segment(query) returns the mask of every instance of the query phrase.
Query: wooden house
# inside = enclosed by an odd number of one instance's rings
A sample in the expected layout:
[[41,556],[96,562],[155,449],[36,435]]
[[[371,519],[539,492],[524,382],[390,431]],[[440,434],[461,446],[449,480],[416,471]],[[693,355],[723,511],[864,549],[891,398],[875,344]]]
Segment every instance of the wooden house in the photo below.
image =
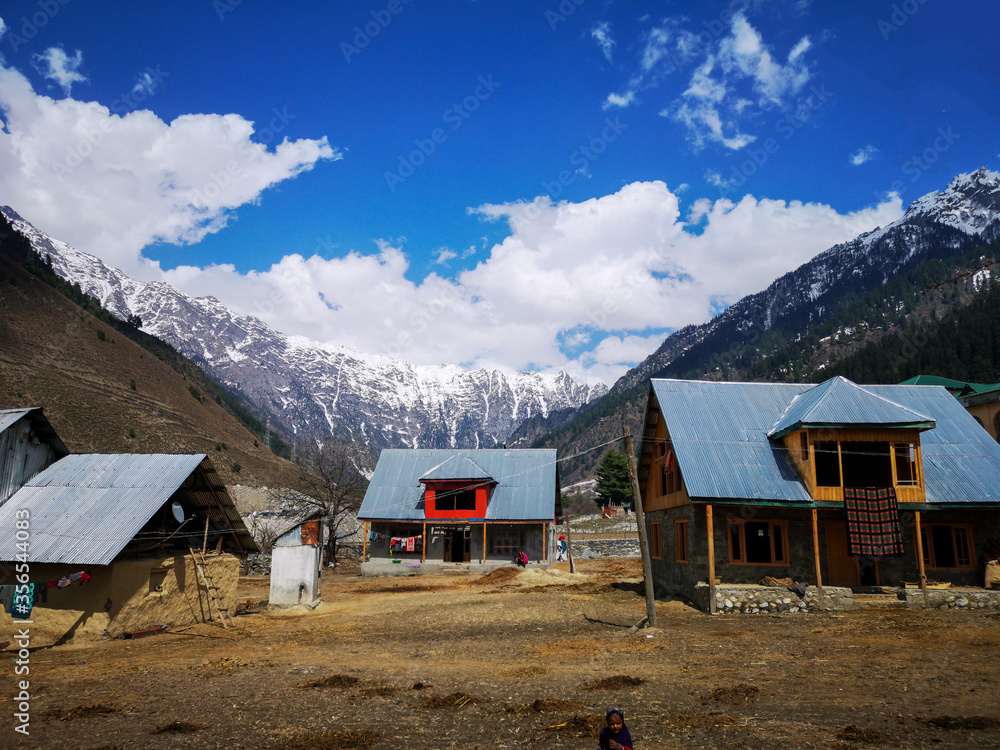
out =
[[1000,539],[1000,448],[943,386],[859,386],[839,376],[819,385],[652,380],[648,398],[639,472],[657,592],[691,598],[698,583],[754,584],[767,576],[838,587],[919,582],[923,576],[958,585],[981,586],[980,557],[988,541]]
[[385,450],[381,454],[357,518],[365,523],[363,575],[403,574],[459,566],[472,570],[486,569],[510,563],[521,549],[525,551],[532,565],[551,563],[556,537],[554,525],[561,513],[559,478],[555,450],[442,450]]

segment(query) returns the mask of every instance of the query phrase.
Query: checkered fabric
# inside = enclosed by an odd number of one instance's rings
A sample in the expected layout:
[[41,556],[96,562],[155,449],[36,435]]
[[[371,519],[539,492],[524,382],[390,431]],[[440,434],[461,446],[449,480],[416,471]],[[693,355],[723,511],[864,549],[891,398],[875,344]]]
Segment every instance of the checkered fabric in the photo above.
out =
[[899,519],[897,500],[894,488],[845,488],[844,492],[847,521],[849,554],[853,556],[880,557],[896,557],[904,555],[902,535]]

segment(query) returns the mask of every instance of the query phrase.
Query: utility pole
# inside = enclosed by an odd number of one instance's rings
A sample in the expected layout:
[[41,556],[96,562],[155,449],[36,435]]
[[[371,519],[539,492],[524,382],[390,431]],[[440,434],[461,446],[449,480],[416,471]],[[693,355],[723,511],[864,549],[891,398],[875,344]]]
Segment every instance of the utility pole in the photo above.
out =
[[628,459],[632,485],[633,503],[635,510],[645,586],[647,617],[647,627],[656,627],[657,623],[650,556],[645,524],[644,511],[642,507],[641,493],[637,473],[636,463],[629,426],[623,424],[623,437],[625,452]]

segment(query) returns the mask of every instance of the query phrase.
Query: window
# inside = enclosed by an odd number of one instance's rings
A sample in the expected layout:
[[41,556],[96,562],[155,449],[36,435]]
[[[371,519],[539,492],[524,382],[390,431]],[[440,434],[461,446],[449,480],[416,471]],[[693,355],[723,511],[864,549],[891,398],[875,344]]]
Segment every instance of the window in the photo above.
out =
[[665,495],[680,491],[682,487],[681,478],[675,455],[673,450],[669,450],[664,460],[663,469],[663,494]]
[[893,487],[893,481],[890,445],[888,442],[842,441],[840,445],[843,477],[843,487]]
[[681,563],[689,563],[688,532],[688,520],[677,520],[675,523],[675,561]]
[[917,474],[916,455],[915,444],[911,443],[898,443],[894,445],[894,453],[896,469],[897,484],[901,486],[914,486],[918,485]]
[[730,563],[740,565],[789,565],[787,541],[787,521],[751,521],[729,520],[729,531]]
[[994,420],[994,434],[997,441],[1000,442],[1000,413],[998,413]]
[[662,559],[661,544],[661,524],[658,522],[652,522],[650,525],[650,536],[649,540],[650,546],[650,554],[651,558],[658,559]]
[[825,487],[841,487],[838,443],[834,441],[817,441],[814,445],[815,452],[816,474],[817,485]]
[[464,489],[460,490],[440,490],[435,493],[435,509],[441,511],[469,510],[471,511],[476,509],[475,498],[475,489]]
[[524,547],[524,531],[518,531],[516,532],[491,532],[488,539],[489,550],[489,554],[495,556],[511,558],[520,550]]
[[926,524],[921,527],[921,538],[926,568],[973,568],[973,541],[971,525],[939,524]]

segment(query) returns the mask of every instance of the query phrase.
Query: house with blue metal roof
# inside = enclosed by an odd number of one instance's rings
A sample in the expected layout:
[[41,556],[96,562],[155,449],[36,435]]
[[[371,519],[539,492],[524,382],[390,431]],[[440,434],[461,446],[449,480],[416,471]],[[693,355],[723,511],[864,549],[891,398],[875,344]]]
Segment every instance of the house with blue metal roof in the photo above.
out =
[[555,544],[555,524],[561,513],[559,477],[555,450],[448,450],[383,450],[357,517],[365,523],[365,559],[361,573],[371,575],[408,574],[462,565],[473,571],[509,564],[520,551],[524,551],[532,565],[551,563]]
[[0,475],[10,491],[0,498],[0,598],[4,611],[0,616],[0,635],[16,630],[24,617],[33,620],[33,645],[57,642],[79,635],[117,635],[146,629],[222,618],[221,610],[234,604],[241,559],[258,549],[217,472],[205,454],[70,454],[37,408],[0,412],[0,445],[8,448],[0,456]]
[[982,586],[981,557],[989,544],[1000,539],[1000,446],[945,388],[939,385],[859,385],[839,376],[818,385],[696,381],[653,379],[649,390],[639,471],[658,592],[692,598],[699,582],[712,590],[707,605],[714,608],[716,582],[751,585],[766,577],[804,582],[816,587],[852,587],[932,580],[967,586]]

